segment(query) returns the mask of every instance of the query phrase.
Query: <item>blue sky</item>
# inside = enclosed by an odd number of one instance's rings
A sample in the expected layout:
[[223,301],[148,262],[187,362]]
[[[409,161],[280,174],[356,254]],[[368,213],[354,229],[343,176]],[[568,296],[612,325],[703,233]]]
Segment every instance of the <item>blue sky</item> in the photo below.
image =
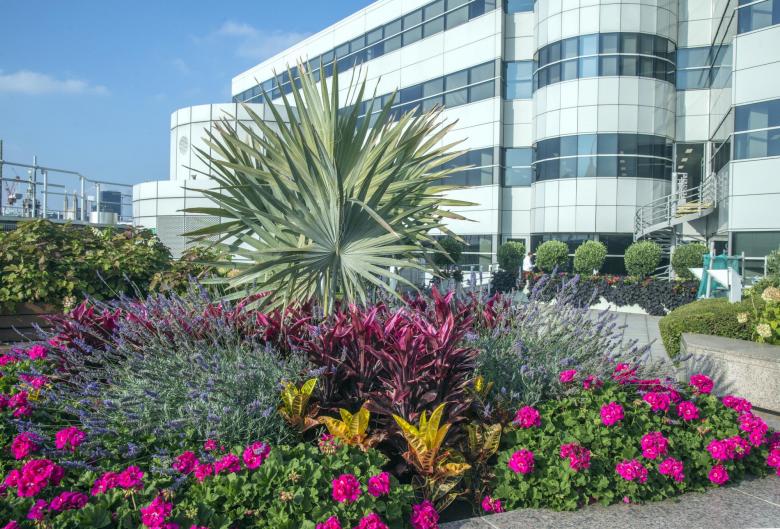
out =
[[127,1],[93,0],[0,0],[0,15],[3,21],[0,31],[0,138],[5,141],[5,160],[29,163],[36,154],[40,164],[79,171],[91,178],[130,183],[168,178],[170,113],[179,107],[230,100],[230,78],[294,43],[369,4],[371,0],[216,0],[139,0]]

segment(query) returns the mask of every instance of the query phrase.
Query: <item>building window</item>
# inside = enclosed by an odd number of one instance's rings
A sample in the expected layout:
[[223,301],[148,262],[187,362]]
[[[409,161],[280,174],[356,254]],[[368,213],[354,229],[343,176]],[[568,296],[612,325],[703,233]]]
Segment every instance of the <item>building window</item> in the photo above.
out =
[[711,47],[705,46],[706,47],[684,48],[678,48],[676,63],[677,67],[676,86],[678,90],[682,90],[703,89],[710,88],[710,75],[712,56],[713,52]]
[[780,0],[762,0],[750,3],[740,1],[742,5],[738,6],[738,33],[745,33],[780,23]]
[[494,185],[494,174],[496,166],[493,147],[488,147],[469,151],[448,162],[442,166],[442,169],[446,169],[467,167],[451,174],[444,178],[437,181],[437,185],[473,186]]
[[533,77],[533,61],[510,61],[504,63],[504,98],[509,100],[518,99],[529,99],[532,97]]
[[533,149],[528,146],[523,148],[508,148],[502,149],[502,185],[506,187],[525,186],[530,186],[533,179]]
[[[458,26],[497,8],[495,0],[437,0],[402,17],[370,31],[319,56],[310,58],[307,63],[309,68],[317,80],[332,76],[334,60],[342,72],[362,63],[376,58],[433,35]],[[286,70],[277,78],[275,77],[261,83],[267,93],[271,94],[271,100],[293,91]],[[262,92],[253,87],[233,97],[235,102],[262,102]]]
[[639,134],[589,134],[551,138],[539,141],[536,146],[533,177],[534,181],[540,181],[565,178],[602,177],[628,177],[670,180],[672,169],[672,141],[664,137]]
[[774,156],[780,156],[780,99],[776,99],[757,103],[735,106],[734,139],[734,160],[760,158]]
[[506,0],[505,7],[505,11],[509,14],[521,12],[532,12],[534,9],[534,0]]
[[675,45],[671,40],[657,36],[635,33],[603,33],[573,37],[549,44],[537,51],[535,58],[537,68],[534,74],[534,85],[536,89],[558,82],[580,78],[599,76],[637,76],[654,78],[675,83]]

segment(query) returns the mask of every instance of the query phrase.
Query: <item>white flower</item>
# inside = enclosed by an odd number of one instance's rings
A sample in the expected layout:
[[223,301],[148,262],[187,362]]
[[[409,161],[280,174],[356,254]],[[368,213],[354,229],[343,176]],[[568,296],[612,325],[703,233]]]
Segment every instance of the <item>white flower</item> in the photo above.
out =
[[772,287],[767,287],[763,292],[761,296],[764,301],[769,302],[780,302],[780,288]]
[[769,324],[763,323],[756,326],[756,332],[762,337],[766,339],[772,337],[772,330]]
[[748,313],[746,312],[742,312],[737,314],[737,321],[741,324],[747,323],[748,319]]

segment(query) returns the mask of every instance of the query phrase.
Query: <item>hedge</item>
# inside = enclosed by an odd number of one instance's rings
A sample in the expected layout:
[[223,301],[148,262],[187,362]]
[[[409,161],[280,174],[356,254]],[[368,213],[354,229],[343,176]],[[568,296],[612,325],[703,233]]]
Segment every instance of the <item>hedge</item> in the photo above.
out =
[[567,268],[569,256],[568,255],[569,252],[568,245],[560,241],[554,240],[543,242],[536,250],[536,265],[544,272],[551,272],[557,268],[560,270]]
[[672,255],[671,262],[673,269],[678,278],[683,279],[693,279],[694,275],[688,268],[695,268],[703,266],[703,257],[708,251],[706,245],[699,243],[688,243],[676,247]]
[[508,241],[500,246],[497,253],[498,264],[502,270],[517,273],[521,264],[522,264],[525,252],[525,247],[523,243],[515,241]]
[[595,272],[598,272],[601,268],[607,255],[607,249],[603,242],[589,240],[584,242],[576,249],[574,257],[574,268],[576,272],[585,275],[591,275]]
[[650,275],[657,269],[660,263],[662,250],[658,244],[652,241],[639,241],[632,244],[626,249],[624,257],[625,266],[628,274],[632,276],[643,277]]

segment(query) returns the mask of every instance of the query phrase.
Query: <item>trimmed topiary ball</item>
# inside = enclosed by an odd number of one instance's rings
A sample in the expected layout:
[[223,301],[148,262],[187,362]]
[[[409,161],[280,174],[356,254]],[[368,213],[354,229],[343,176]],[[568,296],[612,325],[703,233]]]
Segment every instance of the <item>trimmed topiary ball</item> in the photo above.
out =
[[702,267],[703,261],[703,257],[708,251],[706,245],[699,243],[688,243],[676,247],[672,255],[671,264],[677,277],[684,280],[693,279],[694,275],[690,272],[689,268]]
[[441,247],[447,253],[434,253],[432,259],[434,263],[441,268],[445,268],[450,267],[459,262],[465,247],[463,243],[453,237],[447,236],[438,241]]
[[660,263],[662,250],[658,244],[652,241],[640,241],[634,243],[628,247],[625,253],[624,260],[626,269],[629,275],[639,277],[644,277],[653,273],[658,267]]
[[499,265],[502,270],[517,273],[524,257],[525,251],[525,247],[523,243],[515,241],[508,241],[500,246],[497,253],[497,257]]
[[590,275],[599,271],[603,265],[607,254],[607,248],[602,242],[590,240],[580,245],[575,251],[574,260],[574,268],[577,273],[584,275]]
[[568,245],[560,241],[552,240],[543,243],[536,249],[536,265],[543,271],[548,273],[553,271],[556,267],[560,270],[568,268],[569,254]]

